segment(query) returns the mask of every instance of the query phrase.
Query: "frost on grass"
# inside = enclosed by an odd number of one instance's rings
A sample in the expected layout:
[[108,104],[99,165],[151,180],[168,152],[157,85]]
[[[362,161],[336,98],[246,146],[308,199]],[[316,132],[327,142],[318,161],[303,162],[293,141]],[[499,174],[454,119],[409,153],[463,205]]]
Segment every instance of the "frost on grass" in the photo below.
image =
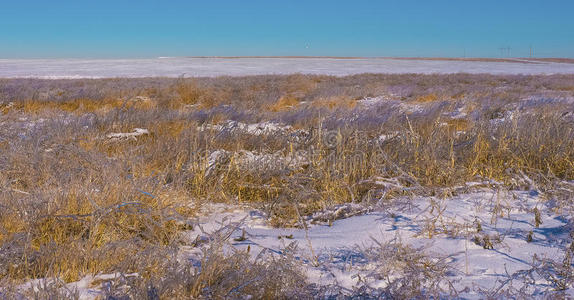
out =
[[264,122],[260,123],[246,124],[241,122],[231,121],[227,121],[219,125],[205,124],[198,128],[200,131],[209,130],[232,132],[236,131],[254,135],[258,136],[259,135],[280,134],[292,130],[291,126],[282,125],[277,123],[271,122]]
[[259,174],[269,172],[273,173],[282,172],[291,169],[295,169],[303,167],[309,164],[308,156],[303,152],[285,154],[281,151],[273,153],[260,153],[243,150],[236,152],[231,152],[224,150],[215,150],[207,155],[206,170],[206,176],[212,176],[225,170],[236,169],[242,172]]
[[[396,297],[458,296],[478,299],[487,295],[495,297],[504,296],[504,292],[535,295],[548,292],[572,295],[571,237],[569,215],[557,215],[533,192],[498,190],[480,187],[481,184],[469,184],[475,192],[449,197],[428,197],[402,198],[369,211],[357,205],[340,206],[314,215],[309,221],[308,229],[275,229],[261,223],[258,213],[237,210],[222,217],[214,215],[202,219],[203,226],[209,229],[211,223],[221,219],[235,229],[231,235],[233,248],[254,251],[264,250],[279,254],[285,245],[297,245],[295,255],[303,266],[310,282],[317,285],[325,294],[329,291],[339,294]],[[537,217],[541,223],[536,225]],[[538,209],[540,216],[535,216]]]
[[491,298],[572,297],[572,196],[574,192],[574,148],[572,75],[535,76],[451,75],[391,75],[369,74],[346,77],[300,75],[202,78],[164,78],[48,81],[27,79],[0,79],[0,298],[319,298]]
[[204,124],[198,127],[198,132],[214,132],[217,136],[236,135],[244,134],[257,137],[260,136],[268,136],[283,137],[293,142],[299,142],[304,141],[309,134],[306,130],[296,130],[291,126],[273,122],[264,122],[248,124],[230,120],[228,120],[220,124]]
[[149,133],[148,129],[136,128],[131,132],[127,133],[111,133],[106,136],[110,141],[135,140],[137,140],[137,137],[150,134]]

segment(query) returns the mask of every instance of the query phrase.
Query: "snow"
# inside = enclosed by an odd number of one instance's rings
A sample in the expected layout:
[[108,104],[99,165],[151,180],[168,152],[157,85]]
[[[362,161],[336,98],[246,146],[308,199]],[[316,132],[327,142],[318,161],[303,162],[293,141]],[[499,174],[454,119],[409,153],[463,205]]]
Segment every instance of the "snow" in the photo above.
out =
[[137,140],[137,136],[148,135],[149,133],[148,129],[136,128],[131,132],[129,133],[111,133],[107,135],[107,138],[111,140],[109,141],[131,140]]
[[249,124],[228,120],[222,124],[205,124],[197,128],[200,131],[205,131],[209,130],[220,131],[236,131],[258,136],[261,135],[269,135],[288,132],[292,130],[292,126],[271,122],[265,122]]
[[201,132],[204,131],[214,131],[220,134],[246,134],[256,136],[283,136],[294,142],[302,142],[310,134],[305,130],[299,129],[295,129],[291,126],[273,122],[267,122],[253,123],[249,124],[230,120],[228,120],[219,124],[203,124],[196,129]]
[[387,134],[383,134],[378,137],[377,141],[382,143],[393,139],[402,135],[403,134],[399,131],[397,131]]
[[[436,261],[440,260],[447,263],[452,269],[446,277],[463,299],[480,299],[485,297],[480,292],[486,290],[495,290],[515,274],[532,270],[535,257],[554,260],[561,264],[566,249],[571,241],[569,235],[571,224],[568,215],[557,215],[544,197],[543,192],[536,190],[499,190],[497,181],[472,182],[457,188],[454,192],[459,194],[448,197],[425,197],[421,196],[403,197],[392,200],[382,200],[375,204],[354,203],[339,205],[307,217],[307,230],[296,228],[274,228],[269,226],[265,213],[245,206],[207,203],[202,205],[193,230],[185,232],[185,238],[190,241],[208,240],[224,228],[233,230],[229,247],[245,251],[249,248],[254,258],[262,251],[280,256],[286,248],[294,249],[296,258],[302,263],[306,276],[311,283],[326,287],[338,286],[339,291],[350,291],[366,283],[373,289],[386,287],[388,280],[375,277],[376,268],[386,263],[372,259],[387,259],[368,254],[379,253],[376,247],[391,242],[407,245]],[[106,282],[123,275],[117,274],[97,274],[65,285],[65,290],[78,293],[80,299],[94,299],[100,296]],[[533,273],[532,281],[524,291],[535,297],[544,297],[551,284],[544,275]],[[200,263],[201,246],[182,246],[178,258],[180,262]],[[29,281],[18,288],[23,291],[54,280],[49,278]],[[537,228],[534,223],[534,209],[539,210],[542,222]],[[486,247],[479,242],[488,235],[493,247]],[[574,290],[570,286],[565,296],[574,297]],[[524,282],[514,280],[513,287],[520,288]],[[532,232],[532,241],[527,241],[528,232]],[[377,180],[385,186],[390,180]],[[136,273],[122,276],[138,276]]]
[[382,95],[375,97],[369,97],[361,99],[357,101],[361,108],[370,109],[385,105],[389,107],[396,107],[400,113],[413,114],[422,113],[426,107],[432,105],[432,102],[428,103],[417,103],[401,101],[399,96],[394,95],[391,94],[387,95]]
[[466,111],[469,110],[464,106],[460,106],[462,107],[459,107],[450,112],[446,112],[442,114],[452,119],[465,119],[468,115]]
[[379,58],[352,59],[308,58],[165,58],[136,59],[0,59],[0,78],[6,77],[13,78],[43,78],[48,79],[122,77],[147,77],[151,76],[168,77],[177,77],[181,76],[192,77],[202,76],[211,77],[228,75],[232,76],[274,74],[291,74],[295,73],[312,74],[323,74],[340,76],[363,73],[461,73],[520,74],[574,74],[574,64],[543,62],[538,63],[463,61],[391,59]]
[[392,100],[398,101],[398,97],[394,95],[381,95],[383,96],[372,97],[368,97],[358,100],[359,104],[364,106],[367,108],[369,108],[373,106],[377,106],[383,103],[385,103],[389,101],[394,101]]
[[[470,193],[457,195],[449,198],[419,197],[399,199],[391,203],[379,203],[378,208],[366,207],[359,204],[351,204],[335,207],[329,212],[317,213],[311,218],[319,220],[334,217],[332,222],[308,222],[308,230],[293,228],[273,228],[267,225],[264,213],[239,207],[212,212],[197,221],[201,228],[188,232],[190,238],[206,235],[226,225],[237,227],[231,240],[234,248],[245,250],[249,246],[255,255],[265,248],[279,254],[290,243],[297,243],[299,258],[305,263],[306,273],[310,281],[322,285],[337,283],[345,289],[351,289],[360,284],[358,277],[367,278],[369,266],[376,262],[364,261],[354,261],[355,267],[349,267],[347,260],[360,250],[374,245],[374,240],[381,242],[398,241],[420,249],[431,257],[446,258],[453,270],[449,279],[464,298],[481,298],[477,289],[495,289],[508,274],[531,269],[534,256],[561,260],[568,245],[569,222],[567,217],[555,215],[546,205],[539,191],[497,191],[483,186],[495,183],[482,183],[471,183],[460,189],[473,189]],[[530,292],[535,295],[549,283],[544,279],[539,277]],[[542,224],[537,228],[534,223],[533,208],[541,210]],[[480,241],[487,236],[492,240],[493,249],[477,244],[476,240]],[[386,282],[374,280],[369,283],[371,287],[384,286]],[[527,242],[527,236],[532,230],[534,240]],[[242,235],[244,230],[247,240],[235,239]],[[312,264],[314,254],[318,265]],[[568,290],[569,295],[574,295],[573,290]],[[479,222],[481,231],[476,230]]]
[[[135,277],[140,276],[136,273],[128,274],[115,273],[109,274],[88,275],[78,281],[64,284],[60,291],[69,296],[75,298],[76,295],[78,299],[87,300],[92,300],[99,299],[104,295],[103,290],[105,287],[106,282],[120,278]],[[36,279],[30,280],[25,283],[18,286],[16,290],[20,292],[31,290],[38,292],[40,288],[52,285],[60,285],[61,283],[58,279],[52,278],[45,278],[43,279]]]
[[[83,278],[79,281],[66,284],[66,289],[70,291],[78,291],[78,298],[85,300],[99,299],[103,296],[102,289],[104,288],[105,282],[119,278],[130,277],[135,277],[140,276],[136,273],[128,274],[113,273],[115,274],[101,274],[94,276],[87,276]],[[97,285],[93,283],[99,282],[100,283]]]
[[291,169],[297,169],[305,165],[309,164],[307,153],[303,151],[292,153],[285,155],[280,151],[272,153],[260,153],[252,151],[242,150],[235,152],[231,152],[222,149],[211,152],[207,157],[206,176],[210,176],[220,169],[233,167],[245,172],[256,171],[261,171],[265,170],[274,171],[282,170],[286,168]]

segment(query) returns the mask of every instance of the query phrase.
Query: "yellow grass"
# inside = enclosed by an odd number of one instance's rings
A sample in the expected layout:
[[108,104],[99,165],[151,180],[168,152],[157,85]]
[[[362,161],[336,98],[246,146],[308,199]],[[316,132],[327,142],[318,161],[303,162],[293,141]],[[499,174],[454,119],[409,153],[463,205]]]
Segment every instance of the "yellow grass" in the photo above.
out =
[[51,101],[31,100],[15,103],[12,107],[3,109],[1,112],[6,113],[11,110],[21,110],[27,113],[33,114],[48,110],[63,111],[77,113],[105,113],[115,109],[129,109],[148,110],[154,108],[156,104],[153,100],[145,101],[139,100],[139,98],[132,98],[127,100],[123,100],[114,98],[98,99],[88,99],[83,98],[64,101]]
[[417,96],[415,100],[415,101],[420,103],[433,102],[438,100],[440,98],[435,94],[428,94],[426,95]]
[[269,110],[273,112],[278,112],[288,110],[294,108],[298,106],[300,102],[298,98],[295,97],[290,95],[287,95],[282,97],[277,101],[269,107]]
[[328,108],[329,110],[340,109],[351,109],[355,108],[357,104],[357,100],[349,97],[343,96],[333,96],[331,97],[318,99],[312,102],[312,107],[319,108]]
[[[5,124],[22,117],[33,118],[42,111],[69,112],[72,120],[87,112],[98,113],[98,124],[84,128],[82,122],[50,123],[37,129],[38,134],[20,126],[22,122],[16,121],[14,127],[0,133],[14,138],[0,138],[0,244],[22,250],[0,256],[8,270],[0,278],[23,280],[34,278],[59,277],[68,282],[87,274],[136,271],[146,280],[165,271],[161,264],[165,258],[158,255],[181,246],[181,232],[190,228],[188,223],[205,202],[238,203],[264,209],[269,213],[271,223],[277,226],[300,226],[299,218],[335,204],[368,200],[370,190],[364,191],[359,183],[377,177],[406,176],[426,194],[477,179],[476,175],[509,183],[522,171],[552,180],[574,180],[574,149],[571,124],[563,115],[564,110],[533,111],[531,116],[493,128],[487,114],[498,107],[485,107],[476,97],[502,96],[500,107],[523,94],[513,91],[497,94],[491,91],[488,80],[477,92],[459,91],[444,95],[444,99],[457,99],[450,109],[463,104],[467,114],[477,113],[481,118],[446,119],[440,110],[434,115],[407,119],[402,115],[382,107],[366,112],[368,128],[351,124],[336,124],[340,116],[343,121],[366,93],[379,94],[396,80],[398,88],[403,88],[404,82],[433,81],[431,76],[411,80],[409,76],[373,77],[367,75],[343,79],[295,75],[282,77],[235,79],[225,78],[184,80],[168,87],[144,90],[152,101],[121,100],[111,96],[100,99],[83,98],[61,101],[22,100],[1,107]],[[260,153],[314,152],[307,165],[276,170],[242,169],[238,161],[222,162],[210,176],[206,173],[208,156],[218,148],[232,151],[247,150]],[[301,141],[277,134],[256,136],[195,130],[199,123],[219,124],[236,116],[243,120],[279,120],[307,133]],[[134,139],[111,142],[105,136],[110,133],[130,132],[135,128],[147,128],[151,133]],[[376,137],[391,132],[399,132],[395,138],[378,144]],[[414,99],[419,102],[439,101],[439,95],[429,94]],[[385,193],[385,201],[411,192],[396,190]],[[334,146],[325,143],[325,135],[335,132]],[[381,150],[388,156],[383,161],[375,157]],[[198,111],[182,110],[185,106],[195,104]],[[300,101],[303,97],[310,102],[302,110]],[[232,106],[231,110],[217,108],[221,104]],[[59,114],[44,114],[57,120]],[[413,95],[426,93],[418,90]]]

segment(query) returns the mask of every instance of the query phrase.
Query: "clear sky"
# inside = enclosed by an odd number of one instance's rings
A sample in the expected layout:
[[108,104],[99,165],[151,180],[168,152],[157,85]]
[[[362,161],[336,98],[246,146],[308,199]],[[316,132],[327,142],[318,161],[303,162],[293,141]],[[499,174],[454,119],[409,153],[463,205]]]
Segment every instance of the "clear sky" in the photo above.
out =
[[509,51],[499,49],[510,47],[510,57],[528,57],[531,45],[537,57],[574,57],[574,0],[472,0],[377,1],[269,0],[260,1],[204,0],[141,0],[137,1],[107,0],[0,0],[0,58],[129,58],[171,56],[266,56],[279,55],[340,56],[394,56],[507,57]]

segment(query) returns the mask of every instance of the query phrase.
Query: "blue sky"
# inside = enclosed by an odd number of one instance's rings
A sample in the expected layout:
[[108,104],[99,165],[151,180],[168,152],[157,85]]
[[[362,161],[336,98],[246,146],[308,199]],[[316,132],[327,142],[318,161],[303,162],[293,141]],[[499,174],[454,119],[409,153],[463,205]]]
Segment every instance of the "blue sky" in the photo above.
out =
[[0,58],[51,58],[55,57],[102,58],[127,58],[169,56],[237,56],[262,55],[361,56],[408,56],[495,57],[508,56],[507,50],[501,54],[500,47],[511,47],[511,56],[528,56],[531,45],[535,55],[542,57],[574,57],[574,1],[490,0],[460,1],[426,0],[379,1],[297,0],[288,1],[174,0],[170,1],[142,0],[137,1],[109,0],[0,0]]

